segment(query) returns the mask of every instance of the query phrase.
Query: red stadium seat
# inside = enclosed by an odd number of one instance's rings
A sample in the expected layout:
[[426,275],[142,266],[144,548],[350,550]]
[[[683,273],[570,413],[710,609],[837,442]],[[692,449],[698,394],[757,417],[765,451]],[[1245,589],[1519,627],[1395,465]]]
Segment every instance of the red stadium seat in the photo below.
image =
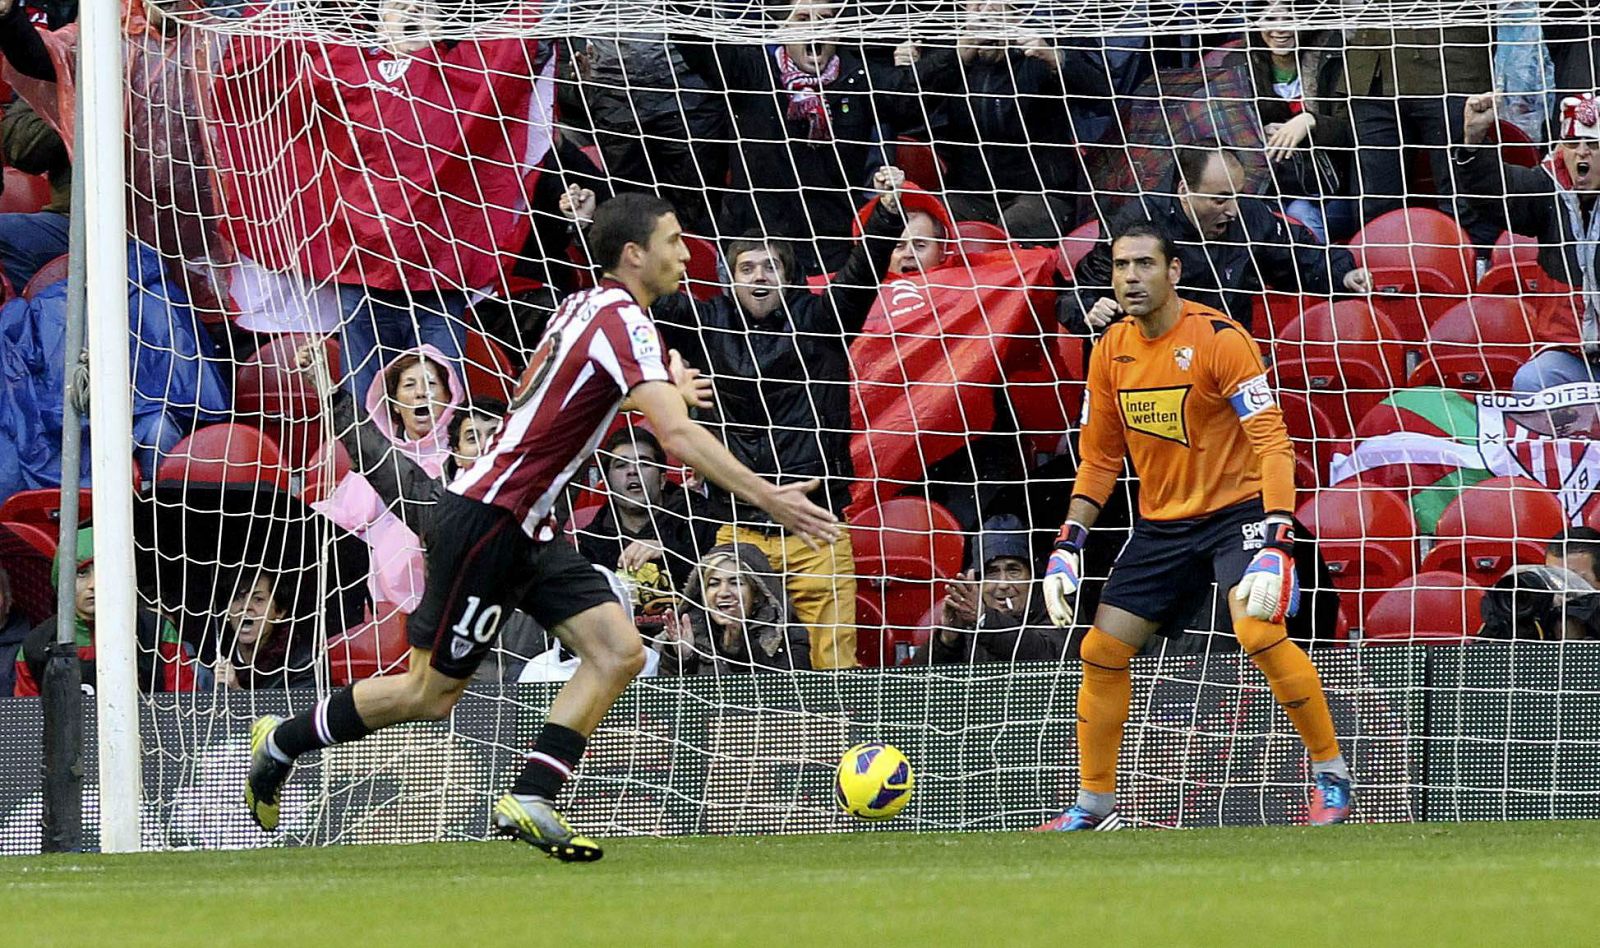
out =
[[409,645],[406,634],[407,615],[390,603],[375,602],[369,609],[362,623],[329,641],[327,645],[331,683],[336,686],[344,686],[363,679],[405,671],[409,663]]
[[994,224],[980,221],[958,221],[955,225],[960,253],[968,256],[1005,250],[1010,247],[1010,238],[1004,229]]
[[9,166],[3,170],[3,191],[0,195],[0,213],[13,213],[32,214],[43,210],[52,197],[49,179],[43,175],[31,175]]
[[1543,157],[1539,148],[1522,128],[1507,120],[1502,119],[1498,122],[1497,127],[1501,158],[1505,164],[1527,168],[1533,168],[1538,166]]
[[468,391],[473,396],[509,400],[516,383],[516,372],[509,358],[499,344],[477,329],[468,327],[463,347],[464,379]]
[[1058,271],[1069,283],[1073,278],[1074,268],[1099,242],[1101,231],[1099,219],[1091,219],[1068,234],[1061,243],[1058,264]]
[[[235,412],[257,426],[275,443],[289,468],[300,468],[321,449],[328,436],[322,414],[322,404],[310,376],[298,369],[297,350],[313,337],[305,334],[285,334],[273,337],[239,365],[235,373]],[[331,335],[323,338],[324,358],[332,379],[338,378],[340,350],[338,341]]]
[[1362,644],[1459,644],[1475,634],[1481,625],[1480,605],[1486,589],[1461,574],[1446,572],[1424,572],[1404,581],[1378,598],[1366,615],[1362,630]]
[[155,476],[156,481],[176,480],[215,484],[237,484],[267,483],[288,489],[288,473],[276,444],[259,430],[237,422],[205,426],[181,441],[159,461]]
[[1507,232],[1503,232],[1492,251],[1489,269],[1477,280],[1476,293],[1483,295],[1499,295],[1514,296],[1547,292],[1552,282],[1539,263],[1539,244],[1537,239]]
[[713,241],[699,237],[685,235],[684,241],[690,252],[686,275],[686,287],[692,297],[698,300],[708,300],[721,295],[724,289],[722,276],[719,271],[720,251]]
[[1569,521],[1557,496],[1536,482],[1522,477],[1495,477],[1466,489],[1443,511],[1436,529],[1437,542],[1422,562],[1422,571],[1455,571],[1487,586],[1515,565],[1544,563],[1546,543],[1565,530]]
[[1296,517],[1315,537],[1317,549],[1324,558],[1338,588],[1368,598],[1395,586],[1418,570],[1417,527],[1409,503],[1398,493],[1379,489],[1344,486],[1324,489],[1297,510]]
[[1326,301],[1315,297],[1302,297],[1296,294],[1268,291],[1255,296],[1252,311],[1252,331],[1257,338],[1269,342],[1280,337],[1286,325],[1303,316],[1305,309]]
[[[59,488],[45,488],[34,490],[22,491],[12,495],[0,504],[0,522],[23,523],[42,528],[54,534],[59,528],[61,509],[61,496]],[[79,491],[79,523],[83,523],[92,519],[92,490],[84,488]]]
[[1304,392],[1279,392],[1279,403],[1298,461],[1302,461],[1316,476],[1307,486],[1314,487],[1326,482],[1333,456],[1338,453],[1348,454],[1351,449],[1349,438],[1339,434],[1345,427],[1336,424],[1319,405],[1313,403]]
[[1409,386],[1435,385],[1456,389],[1483,390],[1509,390],[1516,371],[1529,361],[1535,349],[1532,327],[1532,315],[1519,300],[1509,297],[1473,296],[1443,315],[1429,329],[1429,346],[1408,378]]
[[919,497],[893,497],[857,515],[849,524],[857,572],[871,578],[912,580],[949,579],[960,571],[966,537],[958,520],[943,507]]
[[[326,500],[351,469],[351,462],[348,452],[341,441],[335,440],[325,445],[312,456],[307,463],[303,478],[301,496],[307,504]],[[328,470],[329,453],[331,447],[332,471]]]
[[1373,302],[1389,314],[1407,342],[1421,344],[1425,325],[1471,292],[1476,272],[1476,255],[1469,238],[1452,217],[1428,208],[1406,208],[1383,214],[1366,225],[1351,241],[1350,247],[1360,263],[1372,271],[1374,290],[1381,298]]
[[907,181],[917,185],[926,191],[935,192],[942,190],[942,164],[931,144],[903,137],[895,141],[895,164],[905,173]]
[[1357,420],[1391,393],[1403,381],[1404,352],[1392,322],[1359,299],[1316,305],[1285,327],[1282,340],[1274,347],[1276,387],[1282,394],[1303,393],[1311,404],[1318,406],[1332,425],[1332,436],[1347,439]]
[[70,254],[64,254],[53,259],[37,270],[20,292],[21,298],[31,300],[43,289],[68,278],[70,267]]
[[52,562],[56,551],[56,534],[33,524],[0,522],[0,568],[4,568],[10,580],[14,609],[30,623],[35,625],[56,614],[56,599],[51,577]]

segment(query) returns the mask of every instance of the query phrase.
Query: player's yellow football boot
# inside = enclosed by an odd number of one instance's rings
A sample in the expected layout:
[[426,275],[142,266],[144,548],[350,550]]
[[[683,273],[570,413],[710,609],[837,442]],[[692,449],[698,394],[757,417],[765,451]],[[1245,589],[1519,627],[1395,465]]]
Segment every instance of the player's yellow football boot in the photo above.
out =
[[569,862],[592,862],[600,859],[604,852],[595,841],[578,834],[548,800],[537,796],[518,796],[507,793],[496,802],[493,813],[493,824],[496,832],[516,838],[556,859]]
[[268,715],[256,719],[252,725],[250,735],[251,760],[244,793],[245,804],[253,820],[262,830],[273,831],[278,827],[280,791],[292,771],[293,765],[280,762],[267,751],[267,738],[283,722],[278,716]]

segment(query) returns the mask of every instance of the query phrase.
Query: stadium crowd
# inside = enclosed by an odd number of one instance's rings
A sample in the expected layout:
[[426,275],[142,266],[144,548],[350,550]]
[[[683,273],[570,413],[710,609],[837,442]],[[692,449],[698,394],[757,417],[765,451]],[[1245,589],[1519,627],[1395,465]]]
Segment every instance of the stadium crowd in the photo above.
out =
[[[403,653],[403,618],[420,600],[431,511],[449,478],[492,438],[553,307],[591,280],[585,232],[598,204],[628,190],[660,193],[694,237],[687,285],[651,308],[666,344],[711,380],[717,407],[701,416],[745,466],[778,481],[821,480],[813,499],[851,525],[832,548],[814,549],[683,469],[636,418],[614,428],[566,509],[567,539],[614,576],[653,649],[646,674],[717,674],[882,665],[1061,660],[1077,643],[1044,616],[1033,572],[1066,508],[1088,349],[1122,313],[1111,293],[1108,234],[1148,220],[1178,243],[1183,297],[1219,309],[1255,333],[1272,367],[1297,455],[1302,582],[1311,595],[1290,630],[1312,644],[1484,635],[1600,638],[1594,563],[1596,509],[1547,465],[1367,463],[1360,442],[1383,437],[1457,438],[1439,417],[1486,410],[1477,392],[1532,393],[1595,381],[1600,358],[1600,40],[1591,29],[1550,25],[1540,42],[1515,44],[1485,28],[1307,31],[1284,16],[1219,36],[1060,39],[1008,0],[953,0],[970,24],[957,35],[882,45],[838,41],[732,45],[669,32],[579,39],[433,40],[429,4],[387,0],[344,41],[198,29],[195,18],[257,16],[271,5],[129,0],[130,279],[141,556],[141,682],[148,690],[278,687],[387,671]],[[5,191],[0,197],[0,360],[0,502],[0,693],[35,694],[57,581],[50,504],[58,483],[70,183],[76,3],[0,0]],[[1583,463],[1600,418],[1592,392],[1557,411],[1499,409],[1493,419]],[[486,678],[527,681],[569,677],[574,659],[524,615],[509,626]],[[1129,525],[1137,484],[1123,484],[1088,546],[1087,575],[1103,577]],[[78,542],[77,646],[91,664],[95,629],[92,529]],[[1201,652],[1230,621],[1213,603],[1165,648]],[[835,0],[791,0],[772,15],[815,27],[846,10]],[[1555,83],[1507,95],[1502,69],[1530,64]],[[1555,603],[1558,619],[1510,622]]]

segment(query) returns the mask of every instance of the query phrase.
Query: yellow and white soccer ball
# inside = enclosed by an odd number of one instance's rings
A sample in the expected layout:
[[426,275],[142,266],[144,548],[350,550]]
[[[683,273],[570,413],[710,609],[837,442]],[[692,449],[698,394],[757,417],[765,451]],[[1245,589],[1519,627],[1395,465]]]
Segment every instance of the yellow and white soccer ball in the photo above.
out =
[[910,800],[914,784],[914,773],[910,763],[903,753],[891,745],[875,742],[861,744],[851,748],[841,758],[836,776],[835,789],[836,799],[845,811],[856,818],[872,821],[888,820],[900,813]]

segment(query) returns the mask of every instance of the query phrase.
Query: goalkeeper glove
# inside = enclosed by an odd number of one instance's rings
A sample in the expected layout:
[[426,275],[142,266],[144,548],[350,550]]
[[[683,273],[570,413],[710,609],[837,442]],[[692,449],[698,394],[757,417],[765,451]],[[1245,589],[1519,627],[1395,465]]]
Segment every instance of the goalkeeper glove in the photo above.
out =
[[1263,520],[1264,546],[1253,557],[1234,593],[1236,599],[1245,605],[1246,615],[1277,625],[1296,613],[1299,607],[1300,592],[1293,556],[1294,530],[1292,520],[1286,516],[1272,515]]
[[1054,624],[1059,627],[1070,625],[1073,621],[1075,609],[1072,598],[1081,584],[1081,554],[1088,536],[1087,527],[1069,520],[1062,527],[1049,560],[1043,581],[1043,591],[1047,610]]

